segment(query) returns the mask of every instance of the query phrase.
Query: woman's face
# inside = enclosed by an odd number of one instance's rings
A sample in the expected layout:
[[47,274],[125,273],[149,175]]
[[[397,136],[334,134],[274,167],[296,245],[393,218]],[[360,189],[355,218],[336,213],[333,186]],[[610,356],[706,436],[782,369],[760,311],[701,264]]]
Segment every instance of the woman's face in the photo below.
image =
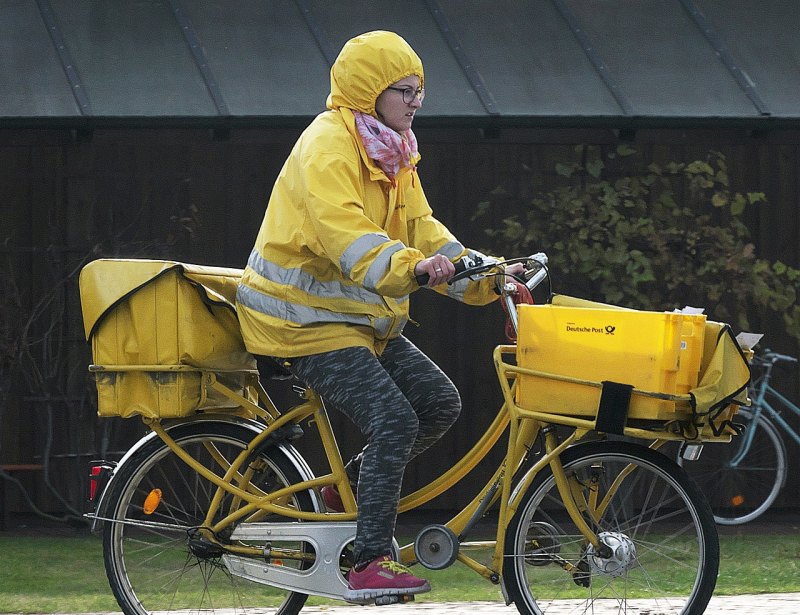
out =
[[[416,75],[411,75],[396,82],[387,87],[378,97],[375,104],[376,115],[385,125],[399,133],[411,128],[415,113],[423,105],[417,93],[420,87],[420,78]],[[405,103],[404,96],[406,100],[410,98],[411,102]]]

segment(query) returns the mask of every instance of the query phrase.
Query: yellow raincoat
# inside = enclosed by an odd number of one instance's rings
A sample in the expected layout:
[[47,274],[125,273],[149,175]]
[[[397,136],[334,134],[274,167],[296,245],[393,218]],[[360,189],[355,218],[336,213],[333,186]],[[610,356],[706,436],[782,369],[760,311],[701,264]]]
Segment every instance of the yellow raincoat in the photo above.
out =
[[[374,115],[377,96],[389,85],[412,74],[424,78],[420,58],[400,36],[389,32],[372,32],[348,41],[331,69],[331,93],[326,104],[329,110],[317,116],[297,141],[274,186],[267,210],[237,293],[237,306],[246,348],[254,354],[284,357],[301,356],[361,345],[380,355],[388,340],[399,336],[409,317],[409,294],[418,288],[413,271],[419,261],[440,252],[453,261],[469,253],[441,223],[435,219],[413,167],[403,168],[392,182],[365,152],[351,109]],[[436,289],[466,303],[483,304],[496,299],[491,278],[476,283],[468,280]]]

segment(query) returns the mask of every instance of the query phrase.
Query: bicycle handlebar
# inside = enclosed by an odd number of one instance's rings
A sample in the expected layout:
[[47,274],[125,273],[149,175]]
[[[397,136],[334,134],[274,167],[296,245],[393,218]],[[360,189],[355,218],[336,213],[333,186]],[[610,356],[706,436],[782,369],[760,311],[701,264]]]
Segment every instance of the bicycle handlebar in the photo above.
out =
[[757,365],[773,365],[779,362],[783,362],[794,363],[798,362],[798,358],[774,352],[767,348],[766,347],[762,353],[754,356],[752,362]]
[[[450,285],[464,278],[482,274],[499,266],[523,262],[526,270],[525,280],[521,280],[531,291],[547,278],[548,274],[546,266],[548,261],[547,255],[541,252],[526,257],[522,257],[499,261],[492,259],[485,260],[478,256],[471,258],[466,256],[455,262],[455,274],[446,282]],[[429,278],[428,273],[415,276],[417,283],[421,286],[427,285]]]
[[[548,258],[545,253],[541,252],[529,256],[510,259],[501,262],[493,259],[484,259],[479,256],[471,257],[464,257],[455,263],[456,273],[446,282],[450,285],[464,278],[484,274],[500,266],[518,263],[523,263],[525,271],[521,276],[506,274],[517,282],[524,283],[528,290],[532,291],[550,276],[547,267]],[[504,301],[508,318],[515,333],[519,330],[514,297],[518,292],[516,284],[497,284],[497,291]],[[420,286],[424,286],[429,280],[428,274],[422,274],[415,277]],[[503,275],[503,273],[492,273],[491,275]]]

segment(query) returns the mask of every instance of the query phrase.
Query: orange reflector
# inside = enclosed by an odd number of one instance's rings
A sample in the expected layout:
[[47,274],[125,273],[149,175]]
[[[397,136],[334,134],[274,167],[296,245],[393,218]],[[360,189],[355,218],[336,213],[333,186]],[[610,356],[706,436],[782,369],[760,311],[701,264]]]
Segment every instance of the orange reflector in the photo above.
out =
[[155,511],[159,504],[161,500],[162,495],[162,491],[158,488],[151,490],[145,499],[143,506],[143,512],[147,515],[151,515]]
[[745,498],[741,495],[737,495],[731,498],[731,504],[734,506],[738,506],[736,507],[743,505],[745,501]]

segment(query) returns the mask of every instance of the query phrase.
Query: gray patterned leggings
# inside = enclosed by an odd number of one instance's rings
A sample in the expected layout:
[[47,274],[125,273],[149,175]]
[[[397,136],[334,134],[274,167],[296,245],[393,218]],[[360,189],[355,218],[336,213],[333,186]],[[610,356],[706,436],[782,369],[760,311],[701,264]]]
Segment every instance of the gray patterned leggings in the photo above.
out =
[[346,415],[366,437],[368,443],[348,467],[349,475],[358,470],[358,517],[354,556],[357,563],[363,563],[390,552],[391,543],[394,533],[402,480],[407,463],[434,443],[448,430],[460,413],[461,401],[457,390],[448,377],[423,353],[403,336],[390,341],[380,357],[376,357],[365,347],[354,347],[313,355],[281,360],[295,376],[319,393],[325,401]]

